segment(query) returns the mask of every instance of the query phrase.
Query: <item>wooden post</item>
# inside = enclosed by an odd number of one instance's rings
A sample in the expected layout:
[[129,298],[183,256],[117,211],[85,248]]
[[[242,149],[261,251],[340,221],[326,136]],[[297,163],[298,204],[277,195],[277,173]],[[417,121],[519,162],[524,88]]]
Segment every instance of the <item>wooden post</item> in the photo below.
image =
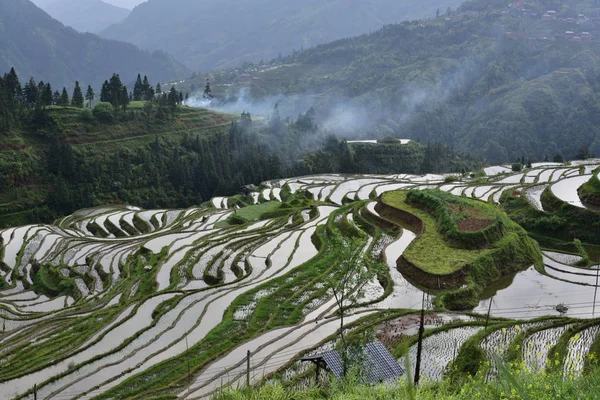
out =
[[317,361],[316,366],[316,371],[315,382],[317,386],[319,384],[320,368],[320,361]]
[[418,385],[420,378],[421,359],[422,351],[422,346],[424,331],[424,314],[425,309],[424,305],[425,301],[425,293],[423,292],[422,306],[421,313],[418,344],[417,351],[417,356],[414,381],[415,386]]
[[593,305],[593,310],[592,317],[596,316],[595,315],[595,310],[596,302],[598,287],[600,270],[600,266],[597,266],[596,282],[595,287]]
[[37,384],[34,384],[34,400],[37,400]]
[[250,361],[251,353],[249,349],[247,352],[247,368],[246,381],[247,387],[250,387]]

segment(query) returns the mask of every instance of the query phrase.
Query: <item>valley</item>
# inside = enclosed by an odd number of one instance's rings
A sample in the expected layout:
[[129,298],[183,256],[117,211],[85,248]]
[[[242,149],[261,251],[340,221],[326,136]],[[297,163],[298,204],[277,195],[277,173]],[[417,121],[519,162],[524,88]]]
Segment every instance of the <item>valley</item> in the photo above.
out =
[[[589,211],[576,201],[578,186],[591,178],[600,161],[591,160],[566,164],[540,163],[515,174],[502,167],[486,169],[491,175],[474,179],[451,174],[313,175],[263,182],[256,192],[210,200],[201,206],[178,210],[144,210],[134,207],[110,206],[81,210],[50,225],[33,225],[3,230],[0,307],[2,317],[0,393],[6,398],[33,398],[33,382],[40,398],[145,398],[167,395],[193,399],[214,394],[222,385],[236,385],[246,380],[245,350],[252,351],[251,382],[282,375],[298,383],[313,373],[295,361],[301,355],[332,347],[340,327],[338,309],[330,291],[341,261],[378,271],[354,307],[348,310],[344,328],[349,337],[374,326],[378,337],[401,358],[403,338],[414,343],[422,297],[426,297],[427,325],[423,373],[434,381],[443,378],[451,365],[461,372],[467,371],[466,354],[476,348],[481,362],[495,354],[513,353],[531,367],[545,365],[550,357],[571,373],[580,373],[597,347],[599,326],[595,316],[598,262],[575,250],[559,252],[536,244],[501,208],[510,196],[523,200],[535,212],[548,212],[553,205],[543,199],[559,187],[557,200],[572,210]],[[540,211],[537,187],[544,185]],[[484,329],[487,308],[491,310],[489,327]],[[530,342],[542,350],[529,352]],[[415,346],[408,353],[414,364]],[[560,303],[567,309],[555,310]]]

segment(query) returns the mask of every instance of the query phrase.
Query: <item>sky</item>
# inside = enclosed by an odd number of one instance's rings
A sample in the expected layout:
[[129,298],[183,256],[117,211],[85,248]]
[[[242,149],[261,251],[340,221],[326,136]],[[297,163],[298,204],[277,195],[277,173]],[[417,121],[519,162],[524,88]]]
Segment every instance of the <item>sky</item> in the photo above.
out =
[[146,1],[147,0],[102,0],[108,3],[113,4],[113,5],[131,9],[138,5],[139,4]]

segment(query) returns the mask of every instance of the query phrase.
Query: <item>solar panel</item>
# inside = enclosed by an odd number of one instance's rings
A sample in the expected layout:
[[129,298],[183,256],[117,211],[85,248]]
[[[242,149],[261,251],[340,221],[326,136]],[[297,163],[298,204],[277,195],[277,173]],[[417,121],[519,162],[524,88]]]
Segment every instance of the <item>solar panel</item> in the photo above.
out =
[[[375,342],[366,345],[362,350],[355,351],[349,354],[349,368],[359,365],[359,370],[364,379],[365,383],[375,384],[395,380],[399,377],[404,375],[404,371],[382,343]],[[302,361],[312,361],[322,359],[337,379],[342,379],[344,375],[344,364],[340,354],[336,349],[302,359]]]

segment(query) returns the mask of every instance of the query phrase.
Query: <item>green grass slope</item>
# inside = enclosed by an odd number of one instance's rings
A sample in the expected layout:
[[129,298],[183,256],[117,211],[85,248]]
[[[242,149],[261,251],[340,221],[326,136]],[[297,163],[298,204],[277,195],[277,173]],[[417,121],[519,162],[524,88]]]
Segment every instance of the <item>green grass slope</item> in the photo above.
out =
[[477,304],[478,296],[484,288],[503,276],[541,262],[541,253],[536,243],[528,237],[526,231],[493,206],[476,201],[458,197],[436,190],[400,191],[385,193],[381,199],[382,203],[392,208],[389,212],[394,215],[393,209],[400,210],[400,218],[417,227],[418,237],[406,250],[398,263],[399,269],[413,280],[433,290],[446,291],[436,300],[449,309],[469,309]]

